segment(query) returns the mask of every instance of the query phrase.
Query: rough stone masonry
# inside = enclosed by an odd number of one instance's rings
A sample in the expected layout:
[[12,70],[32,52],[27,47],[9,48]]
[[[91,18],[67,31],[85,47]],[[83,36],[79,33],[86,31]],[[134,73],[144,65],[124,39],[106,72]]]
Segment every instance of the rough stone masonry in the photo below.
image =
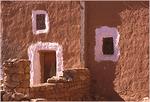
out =
[[23,59],[20,60],[16,59],[12,59],[11,61],[11,59],[7,61],[3,64],[4,77],[3,80],[3,88],[6,93],[3,96],[3,100],[7,101],[9,100],[13,100],[13,98],[17,100],[21,100],[20,99],[21,97],[18,99],[17,96],[14,96],[18,93],[21,93],[22,98],[24,98],[24,94],[25,95],[29,96],[30,82],[30,69],[29,64],[30,66],[30,61]]
[[59,78],[55,77],[49,78],[47,81],[47,83],[42,83],[37,85],[31,86],[30,85],[30,61],[25,59],[10,59],[3,64],[4,74],[4,80],[3,85],[4,83],[3,89],[4,91],[2,96],[2,100],[7,101],[14,101],[28,100],[40,98],[51,101],[54,100],[54,101],[59,100],[65,101],[68,100],[90,100],[90,75],[88,69],[84,68],[72,69],[65,70],[63,76]]

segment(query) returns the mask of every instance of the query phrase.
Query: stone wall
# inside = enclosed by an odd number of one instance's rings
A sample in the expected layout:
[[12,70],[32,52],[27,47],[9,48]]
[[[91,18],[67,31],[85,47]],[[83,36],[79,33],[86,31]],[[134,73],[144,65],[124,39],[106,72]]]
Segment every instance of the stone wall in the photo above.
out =
[[63,75],[62,77],[53,77],[48,79],[47,82],[48,83],[41,83],[37,85],[31,86],[30,85],[30,66],[29,68],[30,63],[31,62],[25,59],[10,59],[6,61],[5,61],[3,65],[4,76],[3,83],[2,92],[1,90],[2,95],[1,97],[3,101],[12,101],[17,100],[15,101],[28,100],[39,100],[39,98],[41,98],[45,100],[53,101],[53,100],[57,101],[56,100],[62,101],[61,100],[65,101],[82,100],[91,100],[90,93],[90,74],[87,68],[76,68],[64,70]]
[[39,85],[33,86],[31,87],[30,92],[31,95],[29,96],[33,99],[38,98],[42,98],[46,100],[53,101],[75,101],[90,100],[90,75],[88,71],[89,70],[85,68],[83,69],[69,69],[64,71],[64,76],[61,78],[55,78],[48,79],[48,83],[44,83]]
[[3,89],[5,92],[5,94],[3,96],[3,100],[8,101],[8,100],[12,100],[18,97],[15,97],[17,93],[20,93],[22,95],[22,99],[24,94],[25,95],[29,96],[30,75],[30,66],[29,68],[30,62],[28,60],[20,59],[21,60],[14,59],[12,60],[10,59],[6,61],[3,65],[4,76],[3,81]]

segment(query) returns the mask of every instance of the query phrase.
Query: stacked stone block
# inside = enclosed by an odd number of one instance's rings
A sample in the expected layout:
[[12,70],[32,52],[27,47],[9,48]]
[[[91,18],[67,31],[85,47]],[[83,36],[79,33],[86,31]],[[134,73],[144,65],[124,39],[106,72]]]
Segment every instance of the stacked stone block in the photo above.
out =
[[48,79],[47,82],[48,83],[42,83],[38,85],[32,86],[30,86],[30,63],[28,60],[22,59],[12,59],[14,60],[9,60],[7,61],[3,64],[4,78],[3,82],[4,86],[3,88],[4,92],[3,97],[2,95],[2,100],[7,101],[11,101],[18,100],[16,101],[27,100],[37,100],[60,101],[74,101],[81,100],[79,101],[86,100],[90,100],[90,92],[89,94],[90,88],[90,75],[88,69],[85,68],[71,69],[64,70],[63,75],[62,77],[53,77]]
[[19,59],[12,59],[12,60],[10,59],[3,63],[4,78],[3,79],[4,83],[4,87],[3,88],[5,92],[10,93],[20,93],[24,95],[28,95],[29,97],[29,91],[30,87],[29,89],[30,81],[30,61],[23,59],[17,60]]
[[64,71],[64,76],[60,78],[54,78],[48,79],[48,83],[45,83],[34,86],[31,87],[30,92],[30,97],[34,99],[39,98],[43,98],[50,101],[58,101],[56,100],[63,101],[75,101],[90,100],[89,89],[90,91],[90,75],[88,71],[88,69],[84,68],[80,69],[69,69]]

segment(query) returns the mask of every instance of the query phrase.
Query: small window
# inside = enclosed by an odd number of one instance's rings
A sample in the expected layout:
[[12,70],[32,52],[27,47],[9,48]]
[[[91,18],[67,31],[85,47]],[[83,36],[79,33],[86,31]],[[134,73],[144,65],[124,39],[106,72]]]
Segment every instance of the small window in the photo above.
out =
[[35,10],[37,11],[32,11],[32,26],[33,34],[39,34],[48,33],[49,27],[49,21],[47,12],[43,10]]
[[96,28],[95,33],[96,33],[95,36],[95,61],[99,62],[102,61],[112,61],[116,62],[118,59],[120,55],[119,44],[119,38],[120,36],[118,31],[117,28],[113,27],[103,26],[99,28]]
[[114,54],[114,48],[113,41],[113,37],[106,37],[108,38],[103,38],[103,43],[102,48],[103,54],[107,55],[111,55]]
[[45,21],[45,15],[43,14],[37,14],[36,17],[36,26],[37,30],[42,30],[46,28]]

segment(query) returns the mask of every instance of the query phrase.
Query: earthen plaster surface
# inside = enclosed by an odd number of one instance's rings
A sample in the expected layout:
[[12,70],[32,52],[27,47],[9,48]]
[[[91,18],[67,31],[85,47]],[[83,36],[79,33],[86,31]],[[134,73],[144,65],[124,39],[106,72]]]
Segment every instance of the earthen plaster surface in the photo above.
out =
[[[73,2],[69,1],[63,2],[53,2],[55,1],[47,2],[30,2],[32,1],[27,2],[21,1],[22,2],[17,1],[15,2],[7,1],[3,1],[2,4],[2,16],[3,22],[2,22],[4,29],[3,28],[2,39],[2,61],[6,60],[10,58],[28,58],[27,51],[27,50],[30,45],[39,41],[46,42],[55,42],[60,44],[63,48],[64,69],[65,68],[69,68],[78,67],[82,66],[80,62],[80,7],[79,2]],[[32,10],[43,10],[47,11],[49,18],[50,27],[49,29],[49,33],[47,34],[34,35],[32,31],[32,18],[31,20],[32,14]]]
[[[149,52],[148,48],[149,42],[148,44],[149,24],[149,15],[148,2],[142,3],[144,2],[87,2],[85,3],[86,11],[86,15],[85,50],[85,67],[88,67],[91,73],[92,77],[92,88],[93,88],[91,92],[95,98],[99,100],[102,96],[106,97],[106,100],[138,100],[148,96],[149,90],[148,85],[149,87],[149,81],[148,56],[148,52]],[[119,44],[120,50],[120,56],[117,62],[113,62],[109,61],[98,62],[94,61],[94,57],[95,35],[95,30],[97,27],[101,27],[102,26],[106,26],[115,27],[118,29],[120,36]]]
[[[104,99],[109,101],[114,100],[140,100],[148,96],[148,81],[149,74],[148,65],[148,41],[149,41],[148,37],[149,29],[148,31],[149,16],[148,3],[136,2],[86,2],[85,5],[86,10],[85,15],[85,41],[84,57],[85,61],[85,67],[89,68],[90,72],[92,76],[91,87],[92,89],[90,93],[93,97],[92,100],[104,100],[100,98],[106,97]],[[10,58],[28,58],[27,50],[30,45],[39,41],[46,42],[56,42],[63,46],[63,50],[64,68],[78,68],[82,65],[80,59],[80,48],[81,44],[80,39],[80,17],[80,10],[81,8],[79,2],[23,2],[25,1],[19,2],[2,1],[2,22],[3,26],[2,41],[2,62]],[[106,26],[115,27],[118,29],[120,36],[119,44],[120,48],[120,56],[117,62],[106,61],[100,62],[94,62],[95,31],[96,27]],[[38,10],[40,9],[48,11],[50,27],[48,34],[33,35],[32,30],[32,21],[31,17],[32,13],[32,10]]]

